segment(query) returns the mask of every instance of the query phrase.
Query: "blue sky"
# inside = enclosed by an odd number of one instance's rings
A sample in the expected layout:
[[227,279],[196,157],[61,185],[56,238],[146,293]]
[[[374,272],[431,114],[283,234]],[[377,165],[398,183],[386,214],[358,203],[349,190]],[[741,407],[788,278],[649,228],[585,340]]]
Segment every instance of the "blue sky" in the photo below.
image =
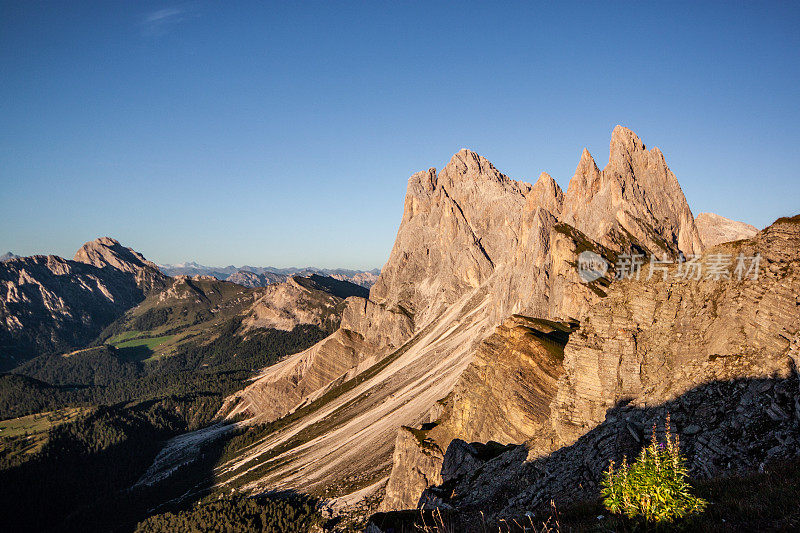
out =
[[632,128],[648,146],[659,145],[680,182],[694,212],[711,211],[763,227],[779,216],[800,212],[800,8],[789,3],[543,3],[399,2],[0,2],[0,252],[72,254],[84,241],[108,234],[159,262],[194,260],[207,264],[308,265],[370,268],[384,264],[400,223],[406,180],[414,171],[443,166],[460,147],[475,149],[511,177],[531,181],[547,170],[565,189],[585,146],[604,167],[612,128],[619,123]]

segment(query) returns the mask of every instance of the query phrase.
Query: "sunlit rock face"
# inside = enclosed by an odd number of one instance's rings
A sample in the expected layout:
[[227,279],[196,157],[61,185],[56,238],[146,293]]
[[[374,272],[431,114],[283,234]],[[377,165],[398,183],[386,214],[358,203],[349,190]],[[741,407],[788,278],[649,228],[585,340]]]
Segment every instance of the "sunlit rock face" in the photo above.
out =
[[[672,431],[678,434],[692,475],[700,478],[755,471],[767,462],[794,458],[800,453],[800,386],[797,373],[800,352],[800,217],[781,219],[751,239],[720,245],[702,255],[701,265],[708,270],[721,257],[730,257],[730,275],[676,281],[674,268],[666,278],[620,280],[609,286],[608,293],[584,318],[579,329],[571,334],[564,350],[564,361],[548,421],[555,435],[557,450],[549,450],[535,437],[498,454],[483,456],[464,442],[455,441],[443,456],[443,465],[451,464],[455,457],[470,456],[473,467],[448,475],[442,466],[443,486],[426,490],[418,504],[454,506],[467,513],[479,511],[492,518],[519,516],[555,501],[558,506],[596,497],[602,474],[609,461],[634,456],[648,437],[654,423],[662,436],[668,412],[671,416]],[[739,279],[736,269],[741,256],[749,268],[757,256],[759,269]]]
[[552,442],[551,403],[556,395],[558,380],[563,373],[563,351],[573,325],[515,315],[505,320],[479,345],[470,364],[460,377],[452,393],[445,401],[439,424],[429,432],[437,441],[447,443],[456,437],[468,441],[518,443],[537,438],[545,449]]
[[751,225],[741,222],[729,219],[713,213],[700,213],[695,220],[702,242],[706,248],[712,247],[722,243],[751,238],[758,232],[757,228]]
[[601,172],[588,151],[584,150],[576,172],[569,184],[564,205],[563,220],[599,243],[610,246],[623,240],[632,238],[649,250],[656,252],[674,253],[677,249],[687,255],[702,252],[703,246],[694,219],[677,179],[667,165],[664,156],[658,148],[647,150],[643,142],[629,129],[619,126],[613,130],[608,164]]
[[[741,377],[767,377],[776,372],[786,373],[787,358],[782,356],[800,327],[798,261],[800,254],[800,226],[789,222],[779,222],[749,240],[720,245],[704,255],[700,280],[676,280],[674,267],[667,280],[658,275],[649,280],[625,280],[614,284],[607,298],[597,305],[570,340],[565,351],[565,373],[559,388],[556,425],[564,441],[570,443],[604,419],[606,410],[621,401],[664,402],[701,383],[713,380]],[[740,281],[735,271],[740,253],[748,270],[753,263],[748,259],[760,254],[758,280],[748,276]],[[716,279],[705,274],[720,256],[729,261],[729,278]]]

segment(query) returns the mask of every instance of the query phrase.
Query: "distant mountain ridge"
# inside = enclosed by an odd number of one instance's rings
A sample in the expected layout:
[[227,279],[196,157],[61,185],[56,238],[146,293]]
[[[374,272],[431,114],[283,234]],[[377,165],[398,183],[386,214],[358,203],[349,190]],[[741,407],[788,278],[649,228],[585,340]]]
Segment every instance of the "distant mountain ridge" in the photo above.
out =
[[231,265],[223,267],[206,266],[195,262],[184,262],[175,264],[160,264],[156,266],[167,276],[187,275],[191,276],[200,275],[206,275],[215,277],[221,280],[228,281],[249,287],[264,287],[271,284],[285,281],[291,276],[297,275],[307,277],[315,274],[353,283],[369,289],[376,282],[380,272],[379,268],[368,270],[360,270],[337,268],[328,269],[313,267],[290,267],[286,268],[272,267],[259,267],[248,265],[238,267]]
[[165,288],[168,278],[141,255],[107,236],[82,245],[72,261],[53,255],[14,258],[0,263],[0,368],[9,368],[40,354],[59,352],[87,344],[108,325],[129,309],[141,302],[149,293]]
[[[308,324],[333,329],[332,324],[338,325],[340,310],[334,310],[344,298],[353,295],[367,297],[368,289],[349,280],[368,273],[341,269],[329,270],[335,277],[320,274],[321,269],[305,269],[300,272],[288,274],[290,268],[278,273],[265,269],[253,267],[258,273],[227,267],[221,270],[233,270],[232,274],[210,270],[196,263],[185,263],[170,272],[185,272],[169,276],[141,254],[109,237],[102,237],[84,244],[70,260],[53,255],[43,256],[19,257],[9,252],[0,264],[0,370],[9,369],[39,355],[63,352],[83,347],[94,340],[104,329],[152,294],[163,300],[176,291],[176,287],[194,287],[204,281],[216,281],[223,276],[243,290],[280,285],[292,286],[299,290],[278,289],[282,299],[259,304],[262,323],[284,324],[290,331],[296,324]],[[333,297],[332,303],[323,305],[331,309],[320,311],[319,293]],[[189,291],[188,298],[203,300],[202,292]],[[263,318],[268,315],[282,318],[270,321]],[[302,312],[293,312],[291,307],[302,307]],[[331,324],[328,316],[335,318]]]

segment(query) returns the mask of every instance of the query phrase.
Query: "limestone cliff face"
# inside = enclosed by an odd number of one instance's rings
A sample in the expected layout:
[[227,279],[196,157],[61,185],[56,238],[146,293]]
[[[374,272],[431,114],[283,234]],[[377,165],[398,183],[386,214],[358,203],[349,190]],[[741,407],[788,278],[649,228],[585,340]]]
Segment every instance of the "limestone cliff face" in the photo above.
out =
[[117,241],[105,238],[85,245],[76,255],[77,260],[71,261],[55,256],[37,256],[11,259],[0,264],[0,358],[2,367],[10,367],[40,354],[67,350],[87,344],[106,326],[127,310],[141,302],[148,292],[165,284],[167,278],[139,254],[121,246]]
[[[647,397],[647,403],[666,401],[701,383],[743,375],[750,377],[763,377],[750,368],[760,369],[767,376],[785,366],[786,362],[780,355],[788,349],[789,341],[800,329],[798,259],[800,252],[800,225],[780,221],[748,241],[721,245],[703,256],[700,280],[675,280],[675,266],[666,282],[660,274],[649,280],[626,280],[614,284],[607,298],[597,305],[570,340],[565,351],[565,373],[559,386],[556,427],[564,442],[570,443],[603,420],[606,411],[620,401]],[[759,279],[739,279],[735,272],[739,254],[746,258],[761,254]],[[729,279],[706,278],[720,257],[729,262]],[[711,364],[715,361],[727,361],[730,365]],[[746,261],[743,266],[749,269],[752,262]]]
[[551,416],[550,405],[556,394],[558,380],[562,373],[563,349],[574,326],[515,315],[502,322],[479,346],[471,363],[461,375],[440,416],[440,423],[430,430],[431,437],[446,447],[455,437],[471,442],[496,441],[502,443],[520,443],[536,437],[544,449],[552,442],[552,429],[549,422]]
[[[451,393],[441,402],[442,408],[433,410],[429,421],[417,429],[404,428],[398,432],[391,475],[379,511],[416,508],[423,490],[442,482],[444,453],[455,439],[476,442],[518,443],[534,439],[539,449],[548,450],[555,448],[555,435],[551,422],[551,404],[556,395],[558,380],[562,373],[563,349],[573,325],[515,315],[505,320],[478,346],[472,361],[460,375]],[[450,463],[460,463],[462,458],[455,459],[450,451]]]
[[427,436],[426,432],[402,426],[397,432],[392,459],[393,465],[402,465],[402,470],[388,480],[384,499],[381,504],[380,510],[389,510],[409,508],[415,508],[424,490],[429,487],[441,484],[443,480],[441,474],[444,453],[435,442]]
[[[722,258],[730,258],[730,277],[678,281],[672,276],[614,282],[603,299],[584,318],[579,329],[570,335],[548,421],[559,449],[552,451],[535,438],[486,458],[461,440],[452,441],[443,458],[443,465],[452,464],[457,456],[473,465],[453,473],[442,467],[443,487],[427,489],[421,500],[422,504],[455,506],[467,513],[479,510],[492,517],[517,516],[555,500],[560,505],[595,497],[602,473],[609,461],[634,456],[648,437],[647,429],[655,423],[661,428],[669,411],[693,475],[701,477],[752,470],[771,460],[794,457],[800,452],[800,387],[797,382],[800,337],[800,216],[782,219],[749,240],[721,245],[706,253],[700,262],[707,273]],[[752,279],[752,272],[740,281],[735,271],[739,254],[746,258],[761,256],[758,279]]]
[[713,213],[700,213],[695,220],[701,239],[705,247],[712,247],[722,243],[751,238],[758,232],[757,228],[751,225],[741,222],[729,219]]
[[437,176],[435,169],[415,174],[409,181],[403,217],[391,255],[370,295],[373,300],[389,308],[400,306],[410,313],[418,327],[422,327],[438,316],[464,294],[483,285],[510,251],[517,249],[527,195],[531,189],[530,185],[512,180],[502,174],[486,159],[468,150],[460,150]]
[[600,171],[591,155],[585,149],[565,196],[563,221],[575,227],[597,242],[609,246],[631,237],[649,250],[674,253],[679,250],[688,255],[702,252],[703,246],[694,219],[676,177],[667,166],[664,156],[658,148],[647,150],[643,142],[629,129],[618,126],[613,130],[608,165]]

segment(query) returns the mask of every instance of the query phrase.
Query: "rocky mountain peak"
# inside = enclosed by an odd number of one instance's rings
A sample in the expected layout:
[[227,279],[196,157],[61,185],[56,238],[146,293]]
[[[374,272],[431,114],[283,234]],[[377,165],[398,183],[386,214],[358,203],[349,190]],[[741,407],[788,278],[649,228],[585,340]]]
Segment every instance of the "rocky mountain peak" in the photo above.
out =
[[737,221],[712,213],[700,213],[695,220],[701,238],[705,247],[711,247],[722,243],[745,239],[754,236],[758,231],[756,227],[742,222]]
[[147,260],[139,253],[122,245],[115,239],[108,237],[102,237],[86,243],[75,253],[74,261],[89,264],[101,268],[109,266],[124,272],[135,273],[140,270],[149,268],[158,269],[155,264]]
[[475,182],[476,187],[482,182],[493,182],[519,190],[530,190],[530,184],[513,180],[502,173],[486,158],[468,149],[462,149],[454,154],[448,163],[442,170],[438,177],[439,183],[446,187],[461,181]]
[[542,172],[531,190],[527,200],[526,209],[532,211],[541,206],[557,216],[560,214],[563,207],[564,197],[564,193],[560,187],[548,173]]
[[575,172],[568,186],[567,195],[570,197],[588,199],[594,196],[600,189],[602,175],[594,159],[588,150],[585,147],[582,152],[580,160]]
[[[422,326],[467,292],[481,285],[493,272],[495,264],[514,249],[528,196],[533,190],[530,184],[514,180],[499,172],[490,161],[470,150],[463,149],[456,153],[438,174],[434,168],[414,174],[409,180],[404,213],[392,253],[378,280],[371,290],[371,299],[389,308],[400,306],[415,315],[415,322]],[[546,203],[556,209],[558,191],[554,182],[549,184],[545,178],[538,192],[548,198]]]
[[617,125],[613,131],[610,144],[608,169],[614,171],[620,176],[633,180],[645,180],[646,185],[660,185],[657,181],[653,182],[652,178],[659,178],[663,181],[667,182],[670,187],[677,184],[677,180],[668,168],[664,156],[658,147],[648,150],[642,140],[630,129]]
[[[304,489],[334,481],[385,475],[385,464],[392,452],[392,429],[408,424],[429,423],[440,418],[443,397],[453,399],[446,407],[460,420],[470,414],[476,380],[458,386],[462,372],[479,379],[491,372],[503,386],[520,374],[512,363],[504,370],[500,356],[515,364],[521,345],[529,348],[531,374],[502,390],[494,386],[497,395],[535,389],[536,416],[521,423],[497,423],[494,416],[476,418],[476,424],[454,422],[449,428],[484,427],[488,432],[475,434],[480,438],[517,439],[523,433],[537,436],[560,384],[563,353],[551,354],[552,345],[608,296],[611,276],[585,284],[575,268],[578,254],[589,249],[613,263],[617,254],[633,250],[690,254],[703,249],[693,217],[678,183],[658,149],[647,151],[642,140],[622,126],[612,133],[610,162],[602,172],[586,149],[566,193],[544,172],[533,185],[508,178],[477,153],[461,149],[442,169],[418,172],[409,179],[404,212],[391,254],[369,296],[347,298],[340,328],[322,342],[263,371],[251,385],[228,400],[230,418],[244,413],[256,421],[269,422],[310,404],[327,394],[341,394],[310,417],[301,416],[292,431],[308,428],[323,417],[338,434],[359,435],[359,446],[329,438],[309,445],[310,454],[289,461],[259,481],[265,485],[277,480]],[[410,471],[419,471],[419,465],[402,457],[418,446],[420,434],[401,431],[394,456],[396,471],[408,462]],[[402,482],[394,486],[398,501],[413,507],[420,496]],[[339,393],[337,386],[360,375],[358,384]],[[274,445],[265,442],[252,455],[267,454]],[[480,344],[498,324],[503,325],[482,349]],[[443,433],[439,451],[444,453],[450,433]],[[542,439],[555,443],[556,432],[550,429]],[[382,365],[377,373],[368,373],[375,363]],[[512,314],[528,318],[504,321]],[[308,476],[310,463],[318,474]]]
[[610,147],[610,151],[612,155],[634,154],[633,153],[646,150],[646,147],[640,138],[631,130],[618,124],[612,131]]
[[496,170],[491,162],[478,154],[466,148],[462,148],[452,156],[447,166],[455,168],[458,174],[465,175],[471,172],[479,174],[482,173],[483,169],[491,169]]
[[677,254],[679,250],[688,255],[702,252],[703,246],[690,209],[676,177],[669,168],[661,151],[655,148],[648,151],[642,140],[628,128],[617,126],[612,133],[608,165],[600,172],[588,151],[584,150],[574,176],[571,181],[565,198],[564,221],[581,231],[591,238],[607,246],[631,245],[656,253]]

